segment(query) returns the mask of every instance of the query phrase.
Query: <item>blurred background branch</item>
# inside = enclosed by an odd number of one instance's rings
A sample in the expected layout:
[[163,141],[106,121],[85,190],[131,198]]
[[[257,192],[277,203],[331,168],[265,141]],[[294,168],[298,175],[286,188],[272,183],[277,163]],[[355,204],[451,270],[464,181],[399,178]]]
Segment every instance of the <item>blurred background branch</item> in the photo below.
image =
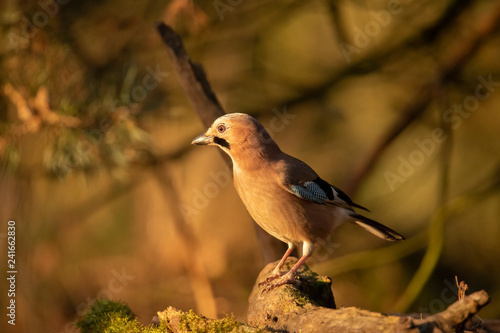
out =
[[[170,58],[184,91],[189,98],[191,104],[202,121],[203,125],[207,128],[219,117],[225,113],[212,89],[201,64],[192,63],[189,56],[184,48],[181,38],[172,28],[163,23],[157,23],[157,29],[165,44]],[[264,259],[266,263],[274,261],[280,258],[286,247],[282,242],[276,239],[263,230],[259,225],[255,224],[254,225]],[[220,153],[231,171],[232,165],[231,159],[224,153]]]

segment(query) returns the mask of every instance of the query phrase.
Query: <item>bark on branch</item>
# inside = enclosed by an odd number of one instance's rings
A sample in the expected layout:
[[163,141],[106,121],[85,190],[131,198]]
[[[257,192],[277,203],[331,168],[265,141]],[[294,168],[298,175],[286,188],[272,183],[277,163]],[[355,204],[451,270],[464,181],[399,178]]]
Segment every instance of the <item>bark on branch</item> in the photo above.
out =
[[161,22],[157,24],[157,29],[163,41],[167,47],[167,51],[173,67],[179,79],[181,85],[202,122],[205,127],[210,126],[215,119],[225,114],[225,113],[217,98],[208,82],[204,69],[200,64],[193,63],[185,49],[181,38],[172,28]]

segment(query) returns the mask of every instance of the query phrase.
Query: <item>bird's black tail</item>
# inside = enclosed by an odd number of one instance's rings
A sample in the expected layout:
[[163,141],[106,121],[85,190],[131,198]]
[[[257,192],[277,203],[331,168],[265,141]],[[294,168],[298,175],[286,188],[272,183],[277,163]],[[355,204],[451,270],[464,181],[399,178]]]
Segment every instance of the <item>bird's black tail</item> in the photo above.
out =
[[396,241],[403,240],[406,238],[401,235],[395,231],[373,220],[361,215],[357,214],[350,214],[355,220],[354,222],[376,236],[389,241]]

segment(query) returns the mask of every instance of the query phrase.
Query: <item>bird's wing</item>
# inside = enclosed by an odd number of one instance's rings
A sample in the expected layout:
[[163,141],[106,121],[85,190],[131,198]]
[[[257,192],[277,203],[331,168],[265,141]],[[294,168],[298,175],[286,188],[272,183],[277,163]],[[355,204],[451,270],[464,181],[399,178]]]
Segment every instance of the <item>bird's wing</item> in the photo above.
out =
[[355,207],[367,210],[367,209],[355,203],[343,192],[337,188],[331,185],[319,177],[316,178],[316,179],[304,182],[300,184],[292,184],[284,188],[291,193],[302,199],[313,201],[319,204],[328,204],[341,207],[350,210]]
[[351,198],[341,190],[322,179],[305,163],[294,158],[289,157],[281,168],[282,178],[282,185],[284,189],[302,199],[312,201],[321,204],[328,204],[338,206],[350,210],[355,207],[369,211],[367,209],[353,202]]

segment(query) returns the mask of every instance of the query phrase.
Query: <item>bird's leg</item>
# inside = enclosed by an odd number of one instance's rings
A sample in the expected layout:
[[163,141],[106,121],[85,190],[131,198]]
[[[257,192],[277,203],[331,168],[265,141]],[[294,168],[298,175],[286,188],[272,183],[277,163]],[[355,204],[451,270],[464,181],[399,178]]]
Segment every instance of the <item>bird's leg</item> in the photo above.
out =
[[291,243],[288,243],[288,248],[286,252],[280,261],[271,274],[267,279],[260,283],[258,284],[260,285],[268,283],[273,280],[283,275],[281,272],[281,268],[287,259],[295,248],[295,245]]
[[295,248],[295,245],[291,243],[289,243],[288,246],[288,248],[284,255],[278,264],[275,268],[270,276],[276,278],[282,276],[280,275],[284,275],[281,272],[281,267],[283,266],[287,259]]
[[303,255],[297,262],[290,271],[276,280],[272,283],[266,286],[265,290],[270,290],[276,287],[286,284],[296,284],[297,280],[295,278],[295,274],[300,267],[307,261],[307,259],[311,257],[314,250],[314,244],[305,241],[303,245]]

